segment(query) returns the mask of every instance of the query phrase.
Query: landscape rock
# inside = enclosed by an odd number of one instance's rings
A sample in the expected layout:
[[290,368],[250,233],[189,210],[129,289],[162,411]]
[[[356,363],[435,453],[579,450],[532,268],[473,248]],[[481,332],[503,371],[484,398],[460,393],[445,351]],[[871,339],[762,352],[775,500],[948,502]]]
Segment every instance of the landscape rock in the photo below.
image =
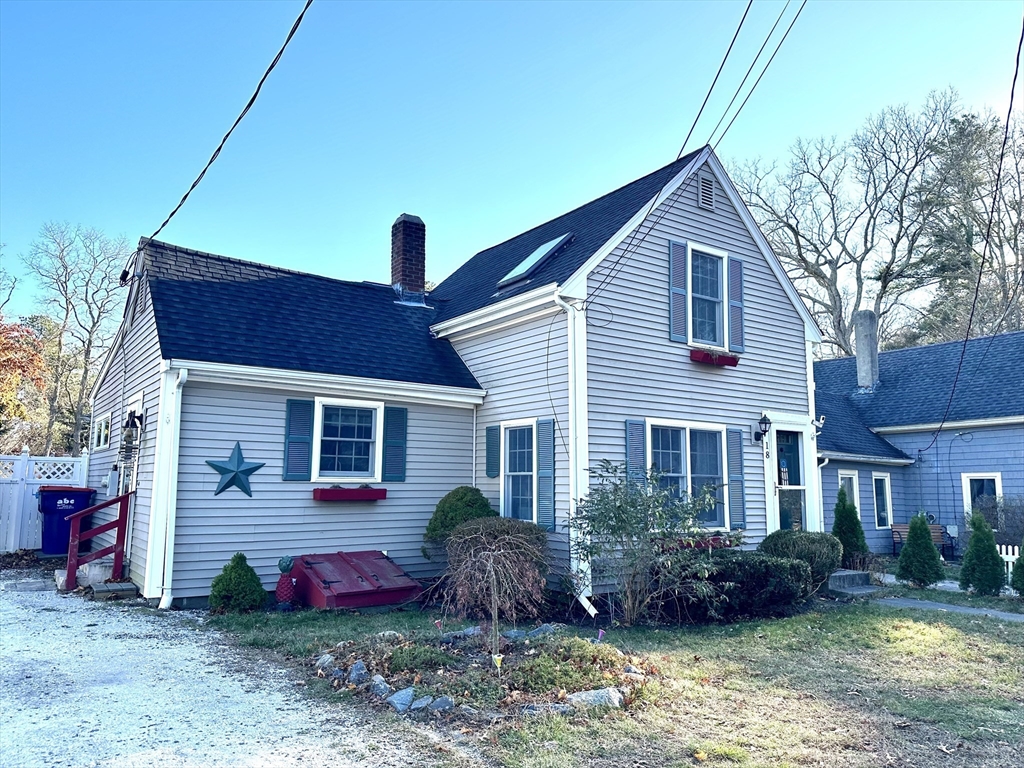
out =
[[531,639],[547,635],[554,634],[555,629],[550,623],[545,623],[528,632],[526,636]]
[[392,630],[386,630],[378,633],[377,637],[386,642],[401,642],[404,638],[402,634]]
[[357,660],[352,666],[349,671],[348,678],[348,682],[355,685],[361,685],[365,683],[371,678],[365,663],[361,660]]
[[317,660],[316,665],[318,670],[324,670],[333,669],[336,665],[334,657],[330,654],[324,654]]
[[415,711],[419,711],[427,708],[434,700],[431,695],[426,695],[414,700],[409,708],[409,712]]
[[369,689],[372,694],[380,698],[386,698],[391,695],[393,689],[381,675],[374,675],[371,680]]
[[346,676],[343,670],[339,668],[335,668],[332,672],[331,676],[335,679],[342,679]]
[[572,705],[582,707],[603,707],[621,708],[624,699],[620,691],[616,688],[612,687],[586,691],[571,694],[566,698]]
[[573,708],[570,704],[554,703],[543,703],[541,704],[530,704],[525,706],[522,711],[523,716],[534,716],[546,714],[556,714],[563,715],[573,713]]
[[462,631],[446,632],[441,637],[440,642],[443,644],[452,644],[457,640],[461,640],[465,638],[465,635]]
[[470,637],[483,634],[483,629],[479,626],[472,626],[462,630],[462,635],[465,637]]
[[503,633],[502,632],[502,637],[512,642],[520,641],[526,638],[527,634],[524,630],[509,630]]
[[407,711],[413,703],[415,695],[415,691],[413,687],[408,687],[397,692],[388,697],[386,701],[397,713],[403,713]]
[[624,669],[624,672],[628,674],[643,675],[645,674],[642,670],[631,664],[627,664]]
[[449,711],[454,709],[455,703],[451,697],[445,696],[441,696],[434,700],[429,706],[429,711],[440,712]]

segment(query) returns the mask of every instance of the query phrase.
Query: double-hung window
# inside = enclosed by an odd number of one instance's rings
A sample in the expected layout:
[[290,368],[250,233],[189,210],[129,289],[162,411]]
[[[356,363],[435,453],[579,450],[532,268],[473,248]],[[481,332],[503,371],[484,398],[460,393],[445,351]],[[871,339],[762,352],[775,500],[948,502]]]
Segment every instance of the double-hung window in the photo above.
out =
[[671,340],[717,351],[743,352],[745,348],[744,321],[744,262],[723,250],[693,242],[682,243],[669,241],[669,323]]
[[98,418],[94,423],[93,430],[92,450],[98,450],[107,449],[110,444],[110,440],[112,413],[108,413]]
[[839,487],[845,489],[848,502],[853,503],[857,510],[858,518],[860,517],[859,476],[858,470],[838,470],[838,479]]
[[876,524],[876,528],[890,528],[892,523],[891,494],[890,477],[888,473],[873,473],[873,490]]
[[724,429],[666,423],[656,424],[650,426],[650,451],[652,468],[659,474],[661,486],[672,489],[677,496],[687,493],[696,498],[708,492],[713,500],[713,506],[700,514],[698,519],[708,527],[724,529],[727,525],[726,496],[724,492],[725,476],[723,447],[724,443]]
[[383,416],[383,403],[378,403],[318,398],[316,402],[313,449],[313,460],[314,480],[356,481],[380,481],[381,449],[383,444],[378,435]]
[[725,347],[725,314],[724,309],[725,283],[724,274],[725,256],[700,247],[690,247],[691,298],[691,337],[694,342],[715,347]]
[[530,425],[504,427],[504,480],[503,509],[505,516],[521,520],[534,521],[535,493],[534,471],[535,467],[534,454],[534,426]]
[[975,509],[983,507],[996,498],[1002,496],[1002,485],[1001,472],[989,472],[985,473],[961,473],[961,478],[964,508],[965,512],[970,512]]

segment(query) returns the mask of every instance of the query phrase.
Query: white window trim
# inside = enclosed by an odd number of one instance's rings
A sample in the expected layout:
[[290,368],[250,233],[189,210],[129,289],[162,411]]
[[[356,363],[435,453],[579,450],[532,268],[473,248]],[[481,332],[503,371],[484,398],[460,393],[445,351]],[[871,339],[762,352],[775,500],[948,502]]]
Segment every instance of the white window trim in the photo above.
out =
[[[312,482],[353,483],[381,482],[383,449],[383,442],[381,435],[383,424],[384,403],[380,401],[367,401],[317,397],[315,401],[312,455]],[[319,470],[324,406],[333,406],[370,409],[375,410],[373,439],[374,445],[373,471],[371,474],[350,476],[321,475]]]
[[[686,295],[687,337],[689,345],[699,348],[717,351],[728,351],[729,341],[729,295],[729,253],[723,250],[691,241],[686,241],[686,268],[687,290]],[[694,295],[692,265],[692,253],[693,249],[722,259],[722,334],[723,344],[717,345],[695,339],[692,308]]]
[[532,522],[536,524],[537,520],[537,473],[538,469],[537,452],[537,418],[503,421],[499,423],[500,433],[500,446],[499,453],[500,469],[499,514],[503,517],[508,517],[505,500],[506,490],[506,433],[508,428],[524,427],[529,426],[533,428],[533,477],[532,484],[533,492],[532,515]]
[[[94,420],[90,450],[104,450],[109,449],[111,437],[111,428],[113,423],[112,412],[107,412]],[[105,422],[107,426],[106,433],[106,441],[100,446],[97,439],[100,432],[100,426]]]
[[852,478],[855,499],[851,499],[856,507],[859,520],[863,521],[860,500],[859,471],[857,470],[840,469],[837,474],[838,484],[837,490],[842,487],[842,480],[847,477]]
[[975,479],[995,479],[996,498],[1000,498],[1003,494],[1001,472],[973,472],[971,473],[961,473],[961,483],[963,504],[964,512],[969,516],[972,510],[970,495],[970,480]]
[[[654,418],[646,418],[645,423],[645,454],[649,460],[649,465],[653,467],[652,438],[652,427],[659,427],[687,430],[684,452],[684,461],[687,489],[688,494],[691,473],[689,452],[690,448],[689,430],[693,429],[709,432],[716,432],[720,434],[720,441],[723,483],[727,486],[729,478],[727,448],[727,426],[721,424],[695,421]],[[730,531],[730,520],[729,495],[727,488],[723,492],[724,520],[724,526],[710,526],[703,529],[710,531]]]
[[[894,513],[894,508],[891,487],[890,473],[872,472],[872,493],[874,512],[874,526],[876,530],[886,530],[891,529],[893,523]],[[886,488],[888,524],[884,526],[879,526],[877,513],[878,509],[875,482],[878,479],[883,479]]]
[[[128,490],[136,490],[139,476],[139,466],[141,462],[142,446],[147,426],[144,405],[145,392],[141,389],[129,400],[119,422],[119,455],[125,425],[129,413],[134,411],[141,420],[142,427],[137,438],[134,460],[130,477],[124,477],[124,466],[120,467],[119,475],[121,486],[119,493]],[[118,460],[120,466],[120,456]]]

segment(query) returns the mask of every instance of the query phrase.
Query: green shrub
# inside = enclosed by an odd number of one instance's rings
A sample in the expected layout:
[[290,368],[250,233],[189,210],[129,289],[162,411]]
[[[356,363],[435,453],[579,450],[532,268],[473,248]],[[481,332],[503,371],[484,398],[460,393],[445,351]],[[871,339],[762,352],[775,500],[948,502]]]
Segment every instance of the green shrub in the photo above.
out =
[[960,573],[960,588],[965,591],[972,588],[977,594],[995,596],[999,595],[1005,583],[1005,566],[998,552],[992,529],[982,514],[972,514],[970,521],[972,531],[967,550],[964,557]]
[[411,645],[397,648],[392,653],[388,665],[391,672],[436,670],[441,668],[452,667],[457,660],[451,655],[433,646]]
[[448,566],[443,576],[442,591],[445,610],[461,615],[481,615],[490,617],[493,633],[492,646],[498,648],[498,622],[501,617],[514,622],[519,618],[536,616],[543,599],[547,570],[547,533],[535,524],[520,520],[500,517],[486,517],[462,523],[451,532],[447,541]]
[[493,517],[498,515],[479,489],[471,486],[460,486],[446,494],[438,503],[425,531],[424,540],[430,543],[443,544],[451,533],[458,525],[471,520],[487,517]]
[[538,649],[537,655],[522,660],[509,670],[505,682],[511,690],[519,690],[530,693],[541,694],[563,690],[571,692],[608,686],[609,682],[606,674],[615,672],[623,666],[622,658],[613,646],[605,644],[592,644],[581,638],[569,637],[550,642]]
[[907,539],[900,551],[896,573],[897,579],[908,582],[919,588],[927,587],[943,579],[943,570],[940,555],[932,540],[930,529],[924,514],[917,514],[910,521]]
[[209,600],[209,606],[212,611],[220,613],[244,613],[262,609],[268,601],[268,595],[254,569],[247,563],[246,556],[238,551],[224,567],[221,573],[213,578]]
[[758,546],[759,551],[778,557],[798,559],[808,564],[811,572],[812,589],[810,593],[816,592],[841,565],[843,552],[841,541],[831,534],[786,529],[774,532],[765,538]]
[[1012,572],[1011,585],[1021,599],[1024,599],[1024,542],[1022,540],[1020,552],[1021,554],[1016,561]]
[[805,600],[812,592],[811,568],[807,563],[799,559],[779,557],[760,551],[719,549],[707,551],[689,550],[678,551],[659,565],[657,577],[660,618],[675,623],[715,620],[733,620],[743,617],[776,615],[788,611]]
[[869,552],[861,522],[855,505],[848,499],[845,488],[840,486],[834,511],[834,521],[831,534],[839,540],[842,546],[842,567],[847,568],[855,568],[862,564],[864,558]]

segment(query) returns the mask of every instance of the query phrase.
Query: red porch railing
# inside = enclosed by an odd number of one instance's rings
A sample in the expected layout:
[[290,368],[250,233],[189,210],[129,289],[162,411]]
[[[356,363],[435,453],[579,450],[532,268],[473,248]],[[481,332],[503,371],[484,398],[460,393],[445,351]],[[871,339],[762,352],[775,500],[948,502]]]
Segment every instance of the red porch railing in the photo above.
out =
[[[71,521],[65,591],[73,591],[77,585],[77,570],[79,566],[113,553],[114,557],[112,578],[118,580],[122,578],[128,516],[130,499],[134,492],[132,491],[75,513],[65,518]],[[118,515],[114,520],[82,532],[81,525],[83,517],[118,504]],[[80,556],[79,544],[111,530],[116,530],[114,545]]]

